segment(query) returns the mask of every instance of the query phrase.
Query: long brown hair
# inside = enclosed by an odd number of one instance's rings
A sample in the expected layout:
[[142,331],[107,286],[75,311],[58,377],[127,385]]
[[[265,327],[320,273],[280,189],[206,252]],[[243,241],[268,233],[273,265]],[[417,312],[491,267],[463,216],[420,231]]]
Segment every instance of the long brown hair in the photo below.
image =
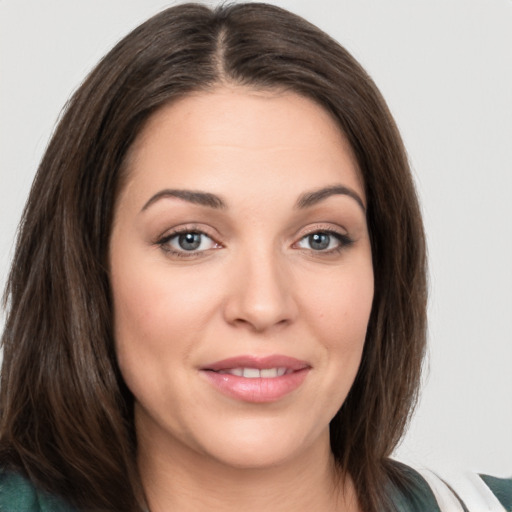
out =
[[337,42],[298,16],[268,4],[225,5],[213,10],[195,3],[168,8],[136,29],[110,51],[71,98],[41,162],[21,222],[14,259],[5,294],[7,317],[2,342],[4,349],[0,397],[0,465],[22,472],[38,485],[61,496],[82,509],[139,511],[144,499],[136,467],[131,394],[124,385],[117,366],[112,333],[112,309],[108,269],[108,245],[115,202],[122,180],[123,162],[128,150],[148,118],[164,105],[194,91],[204,90],[223,82],[262,88],[294,91],[314,100],[333,115],[354,150],[364,181],[368,203],[367,218],[371,239],[375,280],[375,294],[361,366],[350,393],[331,423],[331,448],[342,471],[353,478],[362,507],[367,512],[393,509],[385,490],[390,483],[405,485],[399,468],[387,459],[403,434],[417,396],[425,342],[426,274],[424,233],[417,198],[400,135],[382,97],[365,71]]

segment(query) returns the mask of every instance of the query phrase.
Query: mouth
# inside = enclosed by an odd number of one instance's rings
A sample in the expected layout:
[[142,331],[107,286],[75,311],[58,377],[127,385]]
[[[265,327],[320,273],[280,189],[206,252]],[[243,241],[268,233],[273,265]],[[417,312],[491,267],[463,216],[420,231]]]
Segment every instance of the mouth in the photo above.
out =
[[267,368],[263,369],[253,368],[234,368],[223,370],[216,371],[221,374],[228,374],[246,378],[273,378],[280,377],[286,374],[292,373],[294,371],[285,367],[279,367],[277,368]]
[[245,402],[258,403],[274,402],[283,398],[301,386],[311,369],[311,365],[307,362],[286,356],[275,355],[265,357],[243,356],[231,358],[209,364],[200,369],[207,380],[217,391],[231,398]]

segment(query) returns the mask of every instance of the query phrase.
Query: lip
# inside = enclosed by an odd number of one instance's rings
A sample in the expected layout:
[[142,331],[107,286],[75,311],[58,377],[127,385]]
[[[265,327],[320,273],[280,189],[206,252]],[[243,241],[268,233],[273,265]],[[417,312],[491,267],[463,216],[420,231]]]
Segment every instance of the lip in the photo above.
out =
[[[214,362],[203,366],[200,370],[210,384],[223,394],[241,401],[253,403],[265,403],[278,401],[301,386],[308,374],[311,367],[309,363],[292,357],[281,355],[274,355],[262,357],[258,357],[247,355],[242,355]],[[271,378],[260,377],[256,378],[248,378],[220,372],[234,368],[252,368],[260,370],[274,368],[286,368],[287,374]]]

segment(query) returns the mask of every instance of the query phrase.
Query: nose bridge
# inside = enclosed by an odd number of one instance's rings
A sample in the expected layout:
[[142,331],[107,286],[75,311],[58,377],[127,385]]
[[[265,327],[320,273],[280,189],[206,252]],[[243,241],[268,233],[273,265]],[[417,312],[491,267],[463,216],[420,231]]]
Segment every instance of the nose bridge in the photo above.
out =
[[250,325],[254,330],[262,331],[275,325],[282,324],[292,321],[296,312],[296,306],[291,293],[293,289],[291,275],[284,261],[285,256],[281,254],[269,243],[265,243],[246,251],[239,255],[233,269],[232,284],[226,307],[226,313],[228,321],[233,323]]

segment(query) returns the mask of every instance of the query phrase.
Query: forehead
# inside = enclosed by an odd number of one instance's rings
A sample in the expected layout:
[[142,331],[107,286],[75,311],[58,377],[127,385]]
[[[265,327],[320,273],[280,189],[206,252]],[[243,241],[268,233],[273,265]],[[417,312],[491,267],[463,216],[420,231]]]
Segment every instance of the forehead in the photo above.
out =
[[364,198],[364,189],[353,151],[331,114],[310,99],[292,92],[263,91],[240,87],[222,87],[211,91],[192,94],[160,109],[153,115],[137,138],[130,152],[127,167],[127,185],[136,188],[141,193],[154,193],[156,188],[177,187],[204,189],[223,195],[231,189],[238,193],[244,188],[255,193],[266,183],[279,187],[311,189],[340,182],[353,188]]

